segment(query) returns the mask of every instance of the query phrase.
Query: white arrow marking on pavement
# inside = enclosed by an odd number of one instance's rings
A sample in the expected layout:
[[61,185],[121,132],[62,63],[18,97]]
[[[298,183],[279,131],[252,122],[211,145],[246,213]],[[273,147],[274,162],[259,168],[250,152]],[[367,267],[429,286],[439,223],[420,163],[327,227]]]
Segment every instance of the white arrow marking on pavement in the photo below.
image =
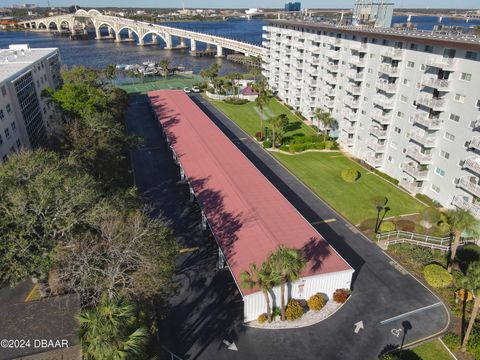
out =
[[224,339],[223,342],[227,347],[227,349],[234,351],[238,351],[238,349],[235,343],[234,342],[230,343],[230,342]]
[[363,321],[360,321],[354,324],[355,326],[354,333],[358,333],[361,329],[364,329]]

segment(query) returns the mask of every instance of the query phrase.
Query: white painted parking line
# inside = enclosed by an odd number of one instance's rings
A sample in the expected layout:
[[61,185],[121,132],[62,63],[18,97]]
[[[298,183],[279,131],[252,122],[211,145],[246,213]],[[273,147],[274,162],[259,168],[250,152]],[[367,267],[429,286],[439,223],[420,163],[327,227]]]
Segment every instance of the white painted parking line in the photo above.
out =
[[334,218],[330,218],[330,219],[315,221],[317,222],[312,222],[311,225],[319,225],[321,224],[334,222],[337,220]]
[[421,308],[410,311],[382,321],[379,323],[382,325],[392,322],[410,315],[427,310],[433,308],[437,307],[442,305],[441,301],[436,303],[432,304]]

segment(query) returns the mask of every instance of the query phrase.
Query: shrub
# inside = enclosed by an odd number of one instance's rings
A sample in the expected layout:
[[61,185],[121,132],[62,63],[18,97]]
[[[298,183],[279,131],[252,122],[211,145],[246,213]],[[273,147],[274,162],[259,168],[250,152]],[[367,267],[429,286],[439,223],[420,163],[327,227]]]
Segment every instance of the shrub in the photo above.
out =
[[477,321],[474,326],[470,335],[467,346],[468,351],[473,355],[475,359],[480,359],[480,323]]
[[400,181],[374,168],[372,168],[372,171],[384,179],[395,185],[398,185]]
[[272,311],[272,319],[275,319],[281,315],[281,309],[277,307],[274,307]]
[[439,207],[441,207],[441,204],[436,201],[435,201],[426,195],[425,194],[417,193],[415,196],[416,198],[430,206]]
[[358,170],[352,168],[348,168],[343,170],[342,169],[341,175],[342,179],[347,182],[352,183],[356,182],[360,177],[360,174]]
[[412,260],[417,263],[422,265],[426,265],[432,262],[434,258],[431,250],[427,248],[417,247],[411,247],[409,250],[409,254]]
[[461,344],[460,343],[460,338],[457,334],[449,332],[450,333],[445,334],[443,338],[442,339],[445,344],[451,351],[455,351],[459,350]]
[[290,151],[290,149],[288,145],[282,145],[278,148],[283,151],[288,152]]
[[441,288],[446,287],[452,283],[453,279],[452,275],[448,273],[448,271],[440,265],[436,264],[430,264],[424,267],[423,272],[425,279],[430,286],[437,288]]
[[396,229],[396,224],[391,221],[382,221],[380,225],[379,231],[382,233],[384,232],[388,232],[393,231]]
[[318,294],[313,295],[308,299],[307,303],[310,310],[317,311],[321,310],[325,305],[325,300],[324,296],[320,293],[316,293]]
[[464,289],[460,289],[455,292],[455,296],[458,300],[462,302],[465,301],[472,301],[473,299],[473,294],[471,291]]
[[302,316],[304,312],[303,308],[298,300],[292,299],[288,302],[285,312],[286,319],[290,321],[298,319]]
[[226,103],[236,105],[243,105],[248,103],[249,101],[245,99],[235,98],[237,97],[232,97],[230,98],[222,100]]
[[263,148],[267,149],[272,147],[272,142],[270,140],[266,140],[264,141],[263,142]]
[[260,324],[264,324],[268,319],[267,314],[263,313],[264,314],[259,315],[257,319],[258,323]]
[[291,146],[290,144],[290,149],[294,152],[301,152],[305,150],[305,145],[303,144],[292,144]]
[[414,232],[415,228],[415,224],[413,221],[409,220],[399,220],[396,222],[396,226],[397,230],[405,231],[410,232]]
[[255,139],[256,137],[257,141],[262,141],[263,139],[263,133],[261,132],[256,132],[255,135]]
[[334,292],[333,296],[333,300],[338,303],[345,303],[348,298],[350,294],[350,291],[347,289],[338,289]]
[[335,140],[335,143],[334,141],[330,147],[330,150],[338,150],[339,148],[339,146],[337,142]]

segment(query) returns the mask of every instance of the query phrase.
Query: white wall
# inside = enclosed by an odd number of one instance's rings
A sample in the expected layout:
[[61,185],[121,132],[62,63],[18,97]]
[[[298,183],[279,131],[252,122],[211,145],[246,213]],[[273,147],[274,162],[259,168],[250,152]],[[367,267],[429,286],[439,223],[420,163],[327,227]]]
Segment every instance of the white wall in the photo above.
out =
[[[351,281],[354,269],[338,272],[330,273],[313,276],[305,277],[287,287],[286,294],[286,304],[289,298],[308,300],[309,297],[317,293],[325,293],[330,299],[336,289],[345,288],[350,289],[351,285]],[[259,315],[266,312],[266,306],[264,296],[262,292],[258,292],[244,296],[244,321],[248,322],[257,319]],[[270,294],[271,307],[280,307],[280,287],[275,287]]]

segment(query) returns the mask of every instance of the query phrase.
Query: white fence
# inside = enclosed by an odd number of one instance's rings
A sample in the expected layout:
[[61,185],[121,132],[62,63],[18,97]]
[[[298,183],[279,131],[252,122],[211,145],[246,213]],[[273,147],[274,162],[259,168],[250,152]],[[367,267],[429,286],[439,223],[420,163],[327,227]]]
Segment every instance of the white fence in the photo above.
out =
[[[393,231],[389,232],[383,233],[377,235],[377,241],[385,241],[386,248],[389,245],[401,243],[407,243],[418,246],[427,247],[433,249],[438,249],[443,251],[447,251],[450,249],[450,245],[453,240],[453,236],[439,237],[427,235],[404,231]],[[464,245],[466,243],[466,239],[461,238],[460,245]]]
[[205,93],[207,97],[208,97],[214,100],[225,100],[234,98],[243,99],[250,101],[255,101],[257,95],[248,95],[246,96],[241,94],[233,96],[234,95],[223,95],[211,93],[207,91]]

